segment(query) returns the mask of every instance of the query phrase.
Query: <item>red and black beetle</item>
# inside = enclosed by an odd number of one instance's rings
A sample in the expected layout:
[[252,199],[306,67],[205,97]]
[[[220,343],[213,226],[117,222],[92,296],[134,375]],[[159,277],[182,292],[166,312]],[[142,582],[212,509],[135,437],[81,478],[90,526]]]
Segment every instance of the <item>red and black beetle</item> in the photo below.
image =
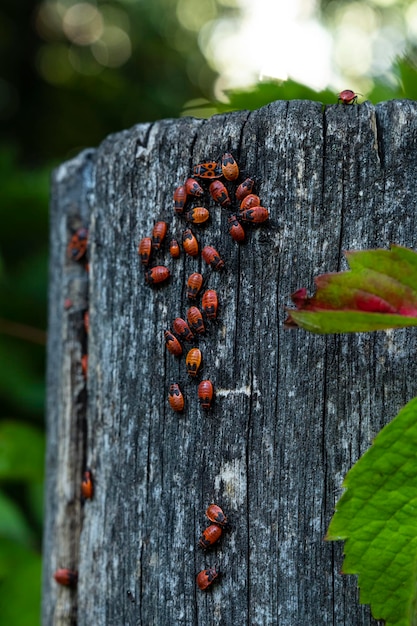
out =
[[231,202],[228,191],[224,184],[220,180],[215,180],[210,184],[209,189],[210,194],[215,202],[219,204],[223,207],[230,206]]
[[220,538],[222,534],[222,528],[216,524],[212,524],[203,531],[201,536],[199,540],[199,546],[204,549],[207,549],[213,546]]
[[202,287],[204,279],[201,273],[194,272],[188,277],[187,284],[187,297],[190,299],[196,299],[196,298]]
[[214,581],[219,575],[219,571],[215,567],[211,567],[199,572],[196,578],[196,582],[198,586],[201,590],[206,590],[212,585]]
[[191,229],[188,228],[183,231],[183,239],[182,241],[185,252],[189,255],[193,257],[197,256],[199,251],[198,241],[197,240]]
[[184,408],[184,397],[178,384],[176,383],[171,383],[169,391],[169,403],[172,409],[177,412],[182,412]]
[[193,196],[199,197],[203,195],[204,191],[200,184],[194,179],[190,177],[186,180],[185,185],[186,193]]
[[347,105],[355,104],[357,101],[358,95],[362,95],[358,94],[351,90],[347,89],[342,91],[338,94],[338,103],[341,103]]
[[225,153],[222,158],[221,163],[222,171],[225,178],[230,181],[233,181],[237,179],[239,175],[239,168],[232,154],[230,153]]
[[204,380],[199,383],[198,389],[198,396],[201,407],[205,409],[210,409],[212,403],[214,392],[213,385],[210,380]]
[[182,186],[177,187],[173,194],[174,204],[174,211],[178,214],[182,214],[184,209],[185,204],[187,200],[187,194],[186,190],[185,185],[180,185]]
[[152,246],[154,250],[159,250],[163,241],[165,238],[168,228],[168,224],[163,221],[158,221],[154,225],[152,233]]
[[215,270],[221,270],[224,266],[224,262],[215,248],[211,246],[205,246],[202,251],[202,256],[205,262],[209,265]]
[[240,202],[248,195],[252,193],[252,191],[254,184],[254,180],[250,178],[247,178],[240,184],[236,190],[235,195],[236,195],[236,199]]
[[222,177],[223,173],[221,167],[219,163],[214,161],[208,161],[210,162],[201,163],[193,167],[193,175],[197,177],[205,179],[210,179]]
[[186,366],[187,372],[191,377],[196,377],[201,365],[202,359],[202,354],[199,348],[191,348],[187,354],[186,359]]
[[141,240],[138,246],[138,253],[144,266],[148,266],[150,260],[152,248],[152,241],[151,237],[145,237],[141,239]]
[[86,469],[83,474],[81,485],[81,492],[83,500],[90,499],[93,497],[94,490],[91,469]]
[[245,232],[243,227],[238,220],[236,214],[234,214],[229,216],[228,220],[229,228],[229,233],[233,239],[239,243],[243,242],[245,238]]
[[194,340],[194,336],[185,320],[179,317],[174,319],[172,326],[175,333],[185,341],[190,342]]
[[61,585],[72,587],[76,587],[78,580],[78,572],[67,568],[60,568],[55,571],[54,576],[55,581]]
[[166,347],[169,352],[175,356],[181,356],[182,352],[183,352],[181,344],[177,338],[169,330],[165,330],[164,333]]
[[205,327],[203,318],[200,310],[195,306],[193,306],[188,309],[187,314],[187,320],[192,332],[201,334],[205,332]]
[[70,240],[67,247],[67,254],[70,259],[74,261],[78,261],[82,259],[85,255],[87,250],[88,242],[88,230],[83,227],[77,230],[73,235]]
[[206,516],[210,521],[223,527],[227,525],[228,521],[227,517],[219,506],[215,504],[210,504],[206,511]]
[[170,276],[170,271],[167,267],[163,266],[156,266],[145,272],[145,279],[146,283],[151,284],[149,285],[159,284],[167,280]]
[[240,212],[239,217],[242,220],[253,224],[257,224],[262,223],[269,219],[269,211],[266,207],[256,206],[248,209],[246,209]]

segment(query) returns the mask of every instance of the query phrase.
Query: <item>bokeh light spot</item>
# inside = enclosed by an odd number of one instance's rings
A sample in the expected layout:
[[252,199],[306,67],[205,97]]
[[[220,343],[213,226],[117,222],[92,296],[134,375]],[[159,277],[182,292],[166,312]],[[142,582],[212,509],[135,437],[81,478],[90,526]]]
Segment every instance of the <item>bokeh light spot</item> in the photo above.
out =
[[334,47],[335,45],[334,57],[342,72],[347,76],[352,76],[365,74],[369,71],[372,60],[372,40],[368,34],[361,29],[350,25],[340,27],[337,32]]
[[415,42],[417,39],[417,2],[413,2],[408,8],[405,15],[408,34]]
[[217,7],[214,0],[205,0],[196,4],[195,0],[178,0],[176,12],[178,20],[183,27],[194,32],[198,32],[205,23],[213,19],[217,16]]
[[78,45],[82,46],[89,45],[99,39],[103,31],[103,20],[100,11],[92,4],[82,2],[73,5],[66,10],[63,20],[63,29],[69,40]]
[[120,67],[130,58],[132,51],[132,47],[130,38],[124,30],[116,26],[106,26],[100,39],[91,46],[92,52],[96,60],[103,66],[114,68]]
[[340,5],[337,10],[336,17],[339,27],[351,27],[365,32],[372,33],[379,25],[379,12],[371,7],[357,2],[353,2],[345,5]]
[[130,18],[128,14],[122,9],[118,7],[108,4],[100,4],[100,9],[103,19],[105,26],[117,26],[129,34],[130,28]]
[[47,41],[52,40],[56,40],[57,36],[62,35],[62,17],[58,9],[58,3],[47,1],[40,4],[35,16],[35,26],[37,31],[42,38]]
[[373,0],[373,3],[378,6],[383,7],[388,7],[397,4],[398,0]]

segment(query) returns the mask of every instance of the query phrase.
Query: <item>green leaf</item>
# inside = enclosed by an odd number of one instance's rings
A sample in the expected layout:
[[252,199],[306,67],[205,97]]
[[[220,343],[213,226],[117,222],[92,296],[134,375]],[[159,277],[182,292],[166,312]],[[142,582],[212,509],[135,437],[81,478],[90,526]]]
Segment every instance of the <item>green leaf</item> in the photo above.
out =
[[28,347],[27,343],[11,337],[0,336],[0,367],[1,371],[0,382],[0,397],[5,398],[12,404],[14,409],[18,411],[27,410],[32,417],[44,411],[45,395],[44,374],[41,370],[44,360],[44,351],[43,347],[32,344]]
[[336,104],[338,97],[337,93],[327,89],[318,92],[307,86],[290,79],[285,81],[273,80],[264,80],[246,89],[235,89],[226,91],[225,94],[229,100],[228,103],[216,102],[217,111],[222,112],[237,110],[254,110],[277,100],[292,100],[294,99],[318,101],[324,104]]
[[26,494],[25,501],[29,509],[31,519],[33,519],[34,525],[37,525],[41,529],[43,524],[44,514],[44,482],[31,482],[25,485],[25,490]]
[[386,621],[386,626],[410,626],[417,621],[417,467],[416,459],[417,441],[417,397],[404,407],[393,421],[380,432],[371,447],[347,474],[343,484],[346,490],[338,502],[326,536],[327,540],[345,540],[345,556],[342,573],[359,575],[360,603],[370,604],[373,616]]
[[16,481],[23,480],[31,482],[38,482],[42,480],[44,472],[45,438],[42,432],[30,425],[11,421],[0,422],[0,480]]
[[392,246],[390,250],[370,250],[350,252],[345,253],[352,270],[343,272],[324,274],[315,279],[317,290],[314,296],[308,297],[306,289],[299,289],[291,297],[297,308],[287,310],[288,316],[284,324],[289,328],[298,326],[312,332],[323,333],[360,332],[394,328],[399,328],[417,325],[417,253],[401,246]]
[[0,490],[0,537],[13,539],[22,544],[23,545],[29,545],[33,537],[32,532],[24,516],[18,506]]
[[402,93],[400,97],[406,97],[409,99],[417,99],[417,72],[415,64],[405,57],[406,58],[397,58],[394,64],[394,70],[396,70],[400,78]]
[[297,323],[297,325],[306,330],[314,333],[325,334],[355,332],[367,332],[392,328],[400,328],[413,326],[417,326],[417,318],[406,318],[402,316],[394,315],[363,313],[352,312],[346,313],[337,311],[329,313],[301,312],[291,312],[291,319]]
[[0,540],[0,624],[10,626],[40,626],[41,586],[41,559],[40,555],[9,540]]

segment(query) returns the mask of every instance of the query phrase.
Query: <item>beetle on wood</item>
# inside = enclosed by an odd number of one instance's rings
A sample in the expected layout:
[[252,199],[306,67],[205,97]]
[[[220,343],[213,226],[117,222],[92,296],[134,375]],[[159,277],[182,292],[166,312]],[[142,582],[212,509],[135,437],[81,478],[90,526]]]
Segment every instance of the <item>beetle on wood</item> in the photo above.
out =
[[181,356],[183,350],[180,342],[169,330],[165,330],[164,333],[166,347],[169,352],[175,356]]
[[254,184],[254,180],[251,178],[247,178],[240,184],[236,190],[235,195],[236,195],[236,199],[240,202],[247,196],[252,193],[252,191]]
[[78,572],[67,568],[60,568],[55,571],[54,576],[55,581],[61,585],[71,587],[75,587],[78,581]]
[[206,290],[203,295],[202,300],[202,307],[208,319],[216,319],[217,316],[218,302],[217,292],[214,290]]
[[242,220],[253,224],[257,224],[265,222],[269,217],[269,211],[266,207],[256,206],[249,209],[244,209],[246,210],[240,212],[239,217]]
[[152,248],[155,250],[159,250],[164,239],[166,235],[168,227],[167,223],[163,221],[158,221],[154,225],[152,233]]
[[191,229],[188,228],[183,231],[183,239],[182,241],[185,252],[189,255],[193,257],[197,256],[199,251],[198,241],[197,240]]
[[186,357],[186,366],[187,372],[191,377],[196,377],[201,366],[202,359],[202,355],[201,351],[197,348],[191,348],[188,353]]
[[230,206],[231,202],[228,191],[224,184],[220,180],[215,180],[210,184],[209,189],[210,194],[215,202],[219,204],[223,207]]
[[188,309],[187,314],[187,319],[192,332],[201,334],[205,332],[205,327],[202,315],[200,310],[195,306],[193,306]]
[[239,168],[232,154],[230,153],[225,153],[222,158],[221,163],[222,171],[225,178],[230,181],[233,181],[237,179],[239,175]]
[[187,297],[190,299],[196,299],[196,298],[202,287],[203,283],[203,277],[201,273],[194,272],[188,277],[187,284]]
[[219,571],[215,567],[211,567],[201,571],[197,576],[196,580],[198,587],[202,590],[206,590],[212,585],[214,581],[219,575]]
[[147,284],[154,285],[159,284],[167,280],[170,276],[170,271],[167,267],[163,266],[156,266],[145,272],[145,280]]
[[211,246],[205,246],[202,251],[202,256],[205,262],[209,265],[215,270],[221,270],[224,266],[224,262],[215,248]]
[[220,538],[222,534],[222,528],[216,524],[212,524],[203,531],[201,536],[199,540],[199,546],[203,549],[207,549],[213,546]]
[[253,207],[254,206],[259,206],[260,204],[260,197],[255,194],[248,194],[242,201],[240,205],[240,211],[242,211]]
[[178,384],[176,383],[171,383],[169,391],[169,398],[168,396],[169,403],[172,409],[177,412],[182,412],[184,408],[184,397]]
[[229,229],[229,233],[233,239],[239,243],[243,242],[245,238],[245,232],[243,226],[239,222],[237,218],[236,214],[231,214],[228,219]]
[[341,103],[347,105],[355,104],[357,101],[358,95],[362,95],[350,90],[344,90],[339,93],[338,98],[338,103]]
[[209,219],[210,215],[209,211],[204,207],[195,207],[190,211],[186,213],[186,219],[190,222],[196,224],[201,224],[205,223]]
[[185,341],[191,342],[195,338],[191,330],[185,320],[179,317],[174,319],[173,324],[173,329],[175,333]]
[[94,492],[92,476],[91,470],[86,469],[83,474],[81,486],[82,499],[84,500],[92,498]]
[[205,179],[210,179],[222,177],[223,173],[221,167],[219,163],[215,161],[211,161],[203,163],[194,166],[193,171],[193,175],[197,177]]
[[177,259],[180,257],[180,247],[178,242],[175,238],[170,241],[169,247],[169,251],[172,258]]
[[188,178],[185,183],[185,189],[187,194],[198,197],[202,195],[203,195],[204,191],[203,189],[196,180],[192,178]]
[[214,523],[218,524],[221,526],[226,526],[228,521],[226,516],[222,510],[219,506],[215,504],[210,504],[206,511],[206,515],[208,519]]
[[173,194],[174,204],[174,211],[178,214],[182,214],[184,209],[185,204],[187,199],[187,194],[186,190],[185,185],[180,185],[182,186],[177,187]]
[[78,261],[82,259],[85,255],[87,250],[88,240],[88,230],[82,227],[77,230],[72,237],[67,247],[67,254],[70,259],[74,261]]
[[210,380],[204,380],[199,383],[198,389],[198,396],[201,407],[205,409],[210,409],[212,403],[214,392],[213,385]]

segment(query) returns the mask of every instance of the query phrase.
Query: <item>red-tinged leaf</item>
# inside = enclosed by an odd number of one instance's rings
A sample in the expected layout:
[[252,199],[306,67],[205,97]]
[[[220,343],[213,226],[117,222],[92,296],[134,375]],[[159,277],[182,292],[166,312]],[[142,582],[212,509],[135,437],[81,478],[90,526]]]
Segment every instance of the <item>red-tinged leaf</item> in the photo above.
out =
[[301,327],[315,333],[356,332],[378,330],[389,328],[398,328],[417,325],[417,253],[401,246],[392,246],[390,250],[349,251],[345,254],[352,270],[343,272],[324,274],[315,279],[317,290],[314,296],[308,296],[306,289],[298,289],[291,297],[297,309],[287,309],[288,317],[285,322],[286,328]]

